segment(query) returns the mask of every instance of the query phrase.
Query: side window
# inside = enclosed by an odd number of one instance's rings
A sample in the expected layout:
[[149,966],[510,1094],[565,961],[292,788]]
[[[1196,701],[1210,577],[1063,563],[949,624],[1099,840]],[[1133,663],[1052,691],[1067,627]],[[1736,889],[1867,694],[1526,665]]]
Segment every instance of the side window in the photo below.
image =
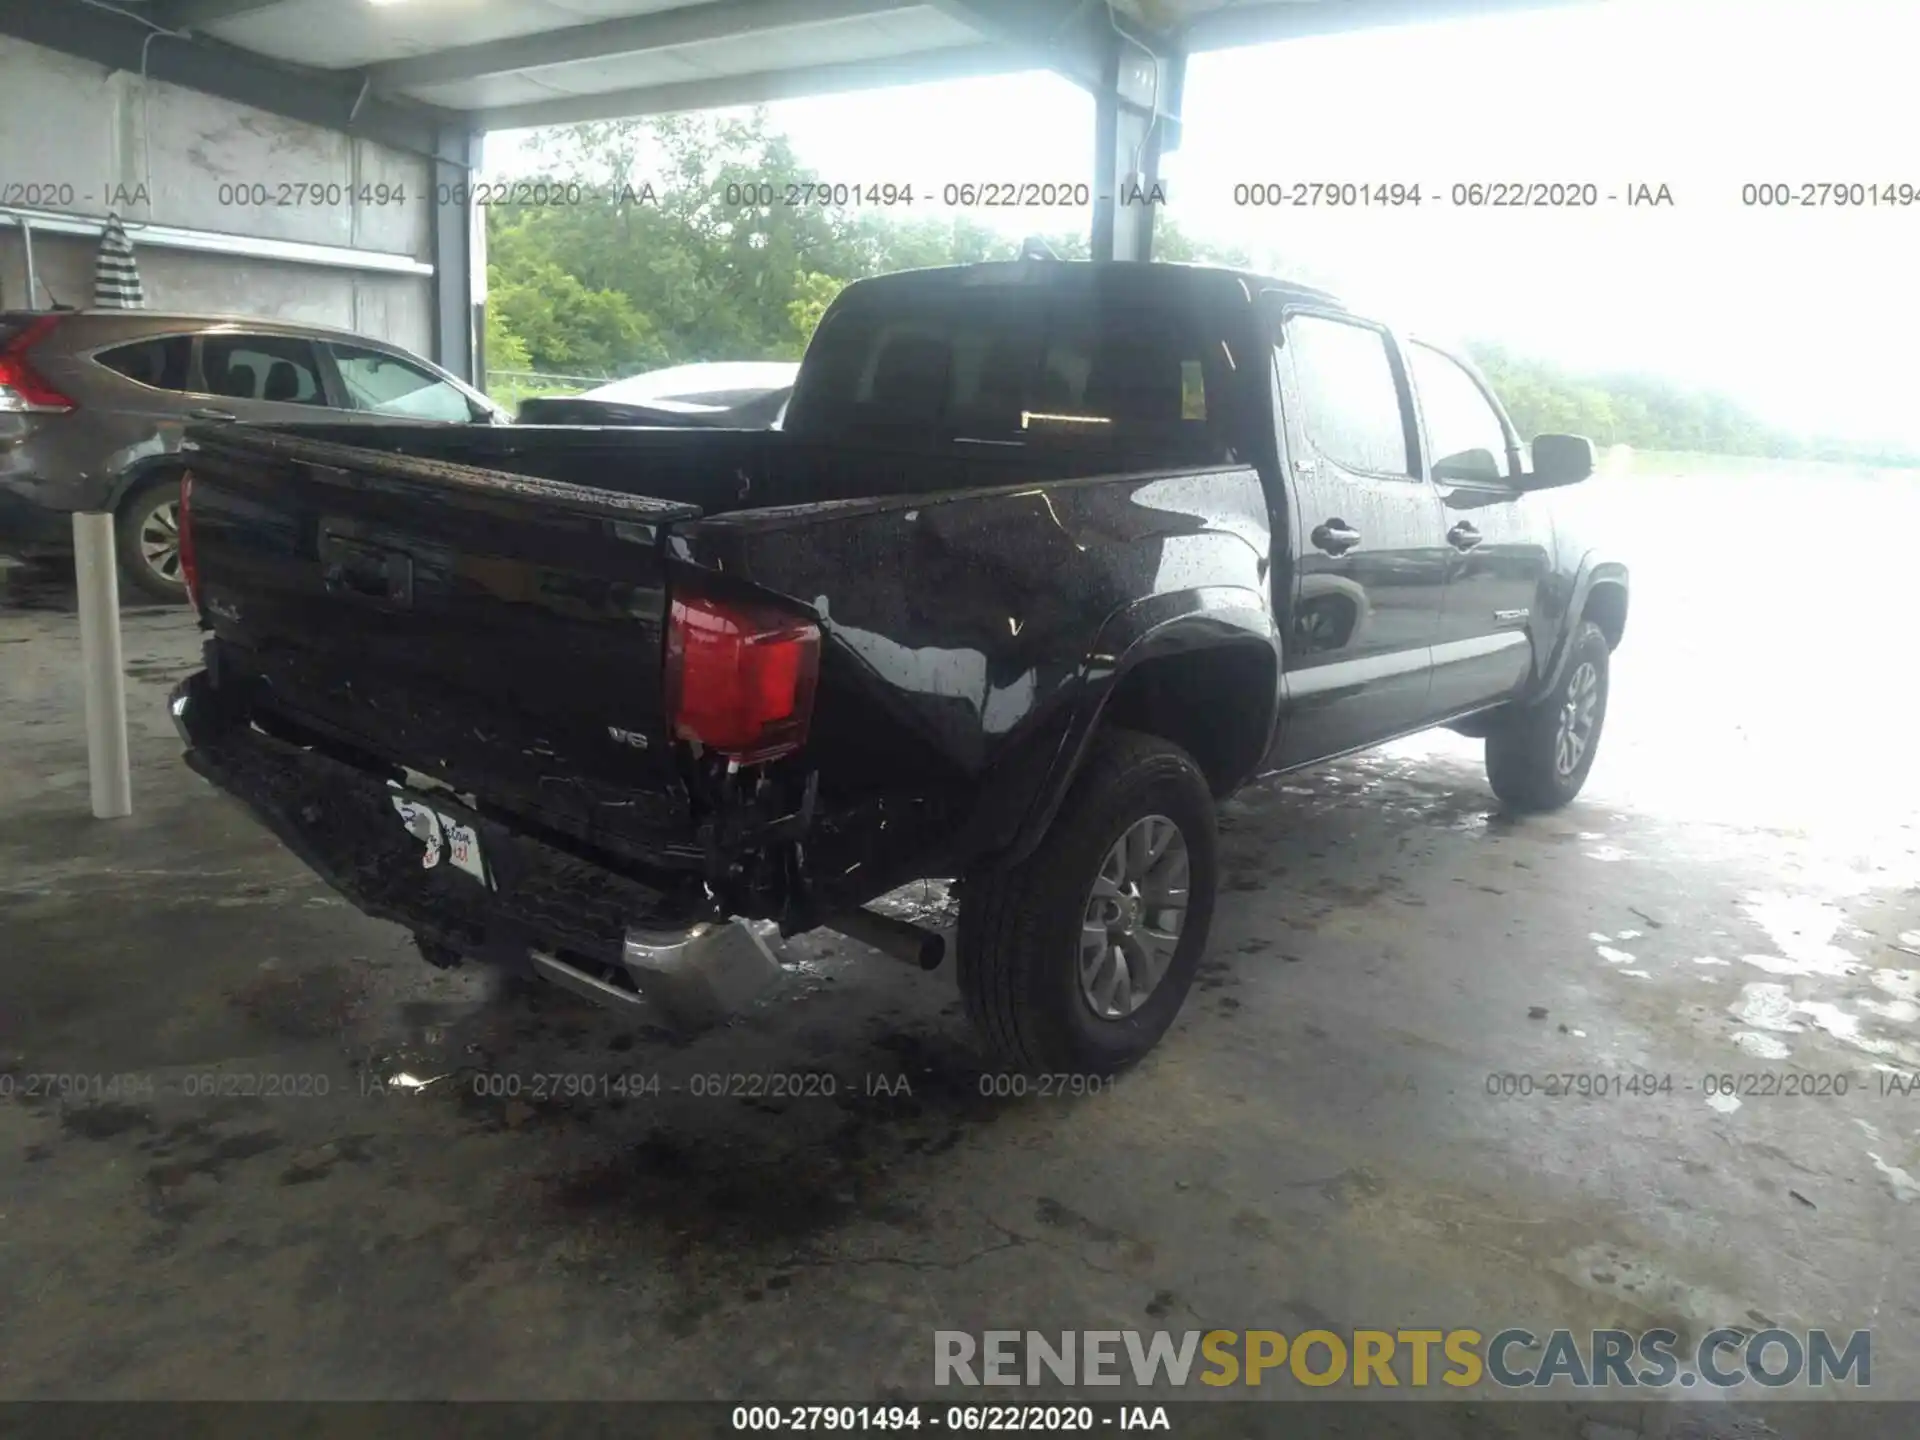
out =
[[1452,358],[1429,346],[1414,341],[1407,350],[1432,456],[1432,470],[1435,480],[1497,481],[1508,476],[1506,432],[1495,410],[1471,375]]
[[468,423],[475,418],[472,405],[461,391],[433,373],[385,352],[335,343],[329,345],[346,392],[348,406],[355,410],[423,420]]
[[161,390],[182,391],[188,387],[192,344],[191,336],[169,336],[155,338],[119,346],[97,353],[94,358],[100,364],[137,383]]
[[320,378],[314,344],[304,339],[276,336],[208,335],[202,342],[202,367],[208,393],[230,398],[323,406],[328,404]]
[[1321,455],[1345,468],[1378,474],[1412,477],[1415,473],[1408,450],[1406,421],[1399,387],[1383,333],[1365,325],[1314,315],[1296,315],[1287,321],[1283,360],[1290,356],[1302,410],[1301,423],[1308,440]]

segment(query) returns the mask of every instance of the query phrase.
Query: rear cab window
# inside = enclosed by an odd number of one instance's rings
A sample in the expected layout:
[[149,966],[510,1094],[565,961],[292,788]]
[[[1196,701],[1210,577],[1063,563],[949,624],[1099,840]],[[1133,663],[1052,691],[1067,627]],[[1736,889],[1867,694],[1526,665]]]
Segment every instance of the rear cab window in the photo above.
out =
[[921,446],[1111,451],[1127,464],[1199,465],[1223,461],[1230,451],[1225,413],[1232,361],[1190,284],[1142,285],[1130,274],[1105,289],[1082,271],[1052,283],[878,288],[866,301],[851,300],[821,326],[800,375],[786,429],[815,436]]

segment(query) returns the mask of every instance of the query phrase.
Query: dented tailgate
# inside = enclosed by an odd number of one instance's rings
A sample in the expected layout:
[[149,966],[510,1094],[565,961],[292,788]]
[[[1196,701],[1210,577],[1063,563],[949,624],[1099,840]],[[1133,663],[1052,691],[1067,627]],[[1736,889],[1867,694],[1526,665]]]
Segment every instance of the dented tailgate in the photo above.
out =
[[394,454],[241,425],[193,432],[190,507],[201,616],[218,640],[220,682],[247,687],[250,705],[283,723],[425,773],[497,807],[590,842],[694,859],[686,800],[667,751],[662,690],[665,524],[701,513],[692,505]]

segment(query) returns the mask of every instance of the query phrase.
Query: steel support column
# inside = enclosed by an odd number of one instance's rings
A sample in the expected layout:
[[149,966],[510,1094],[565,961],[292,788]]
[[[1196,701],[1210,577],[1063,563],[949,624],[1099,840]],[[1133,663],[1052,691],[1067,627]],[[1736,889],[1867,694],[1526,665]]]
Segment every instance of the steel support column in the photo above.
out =
[[92,811],[97,819],[123,818],[131,814],[131,790],[122,639],[118,606],[115,518],[111,513],[85,512],[72,515],[80,638],[80,647]]
[[1101,84],[1095,89],[1094,203],[1091,254],[1095,260],[1150,260],[1160,188],[1159,163],[1163,153],[1178,147],[1186,55],[1170,41],[1123,36],[1115,30],[1107,44]]
[[474,229],[485,224],[483,209],[471,203],[470,189],[481,162],[482,135],[450,127],[441,130],[431,167],[433,192],[430,197],[433,274],[432,285],[432,358],[445,369],[481,388],[486,378],[480,369],[480,341],[485,329],[478,298],[484,295],[484,276],[476,283],[476,257],[485,251]]

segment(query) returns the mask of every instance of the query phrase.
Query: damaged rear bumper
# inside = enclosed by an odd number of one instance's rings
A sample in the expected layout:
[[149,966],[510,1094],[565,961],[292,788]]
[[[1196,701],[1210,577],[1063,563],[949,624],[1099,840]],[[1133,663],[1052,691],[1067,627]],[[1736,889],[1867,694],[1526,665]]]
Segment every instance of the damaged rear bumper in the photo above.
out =
[[[311,869],[364,913],[408,927],[422,940],[560,984],[603,1005],[643,1007],[686,1029],[712,1024],[749,1002],[781,973],[760,932],[726,917],[683,875],[663,874],[656,879],[613,868],[560,842],[491,816],[442,791],[420,794],[396,789],[393,779],[266,734],[231,713],[201,671],[176,687],[169,705],[191,769],[241,802]],[[396,794],[423,803],[449,825],[471,831],[485,864],[468,868],[439,862],[439,842],[427,848],[395,807]]]

